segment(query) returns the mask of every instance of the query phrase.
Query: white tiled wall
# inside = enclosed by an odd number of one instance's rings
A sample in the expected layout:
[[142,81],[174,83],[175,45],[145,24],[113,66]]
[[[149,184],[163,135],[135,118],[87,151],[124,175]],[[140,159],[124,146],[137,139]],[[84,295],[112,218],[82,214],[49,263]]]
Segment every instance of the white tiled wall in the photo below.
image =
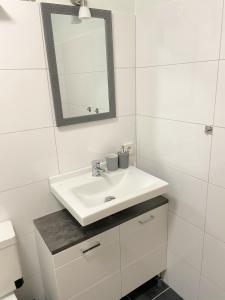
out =
[[[12,219],[18,238],[25,283],[24,287],[17,293],[20,300],[43,300],[43,290],[33,233],[32,220],[61,208],[49,192],[47,180],[49,176],[89,165],[92,159],[103,158],[105,153],[115,151],[125,142],[135,141],[135,33],[134,0],[93,0],[89,2],[92,7],[113,10],[114,41],[116,65],[116,78],[117,112],[119,117],[115,119],[67,127],[58,129],[54,125],[54,113],[52,109],[51,92],[49,88],[47,67],[42,32],[39,3],[44,1],[0,0],[0,81],[1,85],[0,94],[0,147],[1,151],[0,160],[0,221]],[[49,2],[70,4],[69,0],[54,0]]]
[[200,123],[204,124],[213,122],[214,104],[214,100],[216,85],[218,63],[214,61],[206,62],[183,64],[179,64],[167,66],[144,68],[137,68],[137,83],[138,87],[137,92],[137,113],[151,116],[196,123]]
[[137,28],[137,66],[140,67],[202,61],[213,60],[217,59],[219,54],[220,35],[223,0],[186,0],[182,1],[164,0],[146,0],[140,1],[136,0]]
[[[185,0],[181,1],[163,0],[135,0],[137,53],[136,57],[137,93],[137,130],[138,166],[168,181],[170,185],[167,195],[170,201],[169,205],[170,213],[169,224],[168,269],[166,275],[167,282],[186,300],[200,300],[225,299],[224,263],[225,259],[225,128],[225,61],[225,23],[222,19],[224,0]],[[214,131],[213,136],[204,134],[204,125],[214,125]]]

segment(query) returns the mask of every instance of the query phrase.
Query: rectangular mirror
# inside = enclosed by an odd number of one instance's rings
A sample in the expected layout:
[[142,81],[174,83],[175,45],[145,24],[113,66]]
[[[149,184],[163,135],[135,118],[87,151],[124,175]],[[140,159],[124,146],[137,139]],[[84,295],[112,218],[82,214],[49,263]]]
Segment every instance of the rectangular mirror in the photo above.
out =
[[78,16],[79,12],[79,7],[72,6],[42,3],[41,7],[48,61],[55,112],[57,126],[62,126],[84,122],[88,122],[116,117],[115,93],[114,72],[112,31],[112,17],[110,11],[95,9],[91,9],[91,18],[79,20]]

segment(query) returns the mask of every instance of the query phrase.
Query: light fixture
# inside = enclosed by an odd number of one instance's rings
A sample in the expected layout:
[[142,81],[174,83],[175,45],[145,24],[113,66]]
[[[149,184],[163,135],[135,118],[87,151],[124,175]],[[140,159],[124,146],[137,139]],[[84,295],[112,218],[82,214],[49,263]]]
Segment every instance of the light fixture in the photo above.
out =
[[87,0],[71,0],[72,4],[77,5],[75,6],[80,6],[79,13],[79,19],[84,19],[91,18],[91,13],[87,3]]
[[79,11],[79,18],[82,19],[91,18],[91,13],[86,0],[82,0],[82,4]]

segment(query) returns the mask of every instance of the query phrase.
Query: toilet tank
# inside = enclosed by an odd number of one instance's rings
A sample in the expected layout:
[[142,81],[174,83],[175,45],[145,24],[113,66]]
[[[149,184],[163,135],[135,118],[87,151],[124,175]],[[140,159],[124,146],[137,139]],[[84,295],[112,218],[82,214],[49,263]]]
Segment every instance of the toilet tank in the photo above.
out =
[[6,221],[1,223],[0,224],[0,298],[8,294],[13,292],[16,288],[20,286],[22,282],[22,273],[21,268],[16,241],[16,237],[11,221]]

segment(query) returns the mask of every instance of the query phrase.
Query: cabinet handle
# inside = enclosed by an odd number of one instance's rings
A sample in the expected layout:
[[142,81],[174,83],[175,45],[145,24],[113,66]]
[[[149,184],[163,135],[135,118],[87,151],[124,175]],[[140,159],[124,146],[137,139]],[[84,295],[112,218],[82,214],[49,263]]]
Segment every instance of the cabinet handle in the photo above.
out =
[[87,249],[81,249],[82,253],[84,254],[100,246],[101,245],[100,242],[97,242],[96,244]]
[[138,223],[142,225],[143,225],[151,221],[155,218],[152,214],[151,216],[144,220],[139,220]]

